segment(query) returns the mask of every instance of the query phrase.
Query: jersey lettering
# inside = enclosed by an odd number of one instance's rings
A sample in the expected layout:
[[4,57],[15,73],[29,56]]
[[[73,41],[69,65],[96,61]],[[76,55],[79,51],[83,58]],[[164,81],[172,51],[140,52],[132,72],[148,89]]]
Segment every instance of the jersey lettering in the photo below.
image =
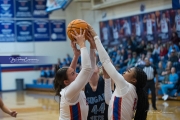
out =
[[97,106],[98,105],[94,105],[91,112],[95,114],[97,114],[97,112],[101,112],[103,114],[105,110],[105,103],[102,103],[100,107],[99,106],[99,110]]
[[93,116],[89,118],[92,120],[104,120],[104,116],[102,115],[98,115],[100,116]]
[[92,104],[97,103],[103,101],[104,101],[104,94],[101,94],[103,95],[99,95],[94,97],[88,97],[87,100],[89,104]]

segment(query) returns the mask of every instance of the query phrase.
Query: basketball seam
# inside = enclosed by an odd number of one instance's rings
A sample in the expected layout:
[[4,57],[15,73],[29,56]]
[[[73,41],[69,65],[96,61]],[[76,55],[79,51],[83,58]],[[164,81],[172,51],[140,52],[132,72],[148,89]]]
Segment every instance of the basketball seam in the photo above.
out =
[[[84,21],[79,22],[76,20],[73,21],[73,23],[72,21],[70,26],[68,25],[70,27],[67,27],[68,31],[67,34],[68,32],[68,36],[70,33],[70,36],[69,36],[71,40],[74,40],[74,38],[71,34],[72,31],[73,33],[75,32],[71,29],[78,29],[79,31],[80,27],[73,27],[79,24],[81,24],[85,23],[85,26],[88,27],[87,23]],[[76,22],[78,23],[75,23]],[[70,30],[69,31],[69,29],[70,29]]]
[[[71,25],[71,30],[72,28],[73,23],[76,21],[75,19]],[[71,34],[71,38],[75,39],[72,37],[72,36]]]
[[[73,27],[72,28],[80,29],[81,28]],[[73,31],[73,30],[72,29],[72,31]]]
[[83,23],[88,24],[85,22],[79,22],[75,24],[71,24],[74,25],[75,25]]

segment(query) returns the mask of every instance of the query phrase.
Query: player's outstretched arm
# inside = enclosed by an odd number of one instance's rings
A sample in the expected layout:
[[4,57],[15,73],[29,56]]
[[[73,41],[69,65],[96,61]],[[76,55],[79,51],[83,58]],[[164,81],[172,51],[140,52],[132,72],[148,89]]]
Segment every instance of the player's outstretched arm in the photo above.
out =
[[77,49],[76,44],[76,43],[71,41],[71,45],[74,55],[73,59],[70,65],[70,67],[74,69],[76,72],[76,68],[79,57],[81,53],[80,54],[80,50]]
[[2,110],[4,112],[8,114],[13,117],[16,117],[17,116],[17,112],[15,111],[10,110],[3,102],[0,98],[0,107]]
[[110,105],[109,104],[109,103],[111,99],[112,95],[112,91],[111,80],[110,76],[108,75],[104,68],[103,69],[103,75],[105,84],[104,91],[105,100],[106,104]]
[[118,72],[111,62],[110,58],[108,54],[104,48],[99,38],[91,26],[89,24],[89,29],[92,36],[94,36],[94,38],[96,46],[100,59],[101,62],[104,68],[110,77],[115,82],[116,86],[119,90],[122,89],[127,86],[127,81],[125,81],[123,76],[120,74]]
[[94,42],[93,43],[94,39],[93,37],[87,30],[87,34],[86,34],[89,42],[90,44],[90,56],[91,64],[93,71],[96,67],[96,56],[95,52],[96,50],[96,46]]
[[81,56],[81,62],[82,68],[80,72],[77,76],[75,80],[70,84],[66,90],[65,95],[66,99],[70,101],[71,100],[75,97],[77,98],[80,92],[84,87],[90,79],[92,75],[93,71],[92,70],[91,63],[88,51],[85,45],[85,40],[84,36],[85,32],[83,34],[80,32],[79,36],[76,31],[75,34],[76,32],[76,36],[74,35],[72,36],[76,38],[76,43],[80,46]]

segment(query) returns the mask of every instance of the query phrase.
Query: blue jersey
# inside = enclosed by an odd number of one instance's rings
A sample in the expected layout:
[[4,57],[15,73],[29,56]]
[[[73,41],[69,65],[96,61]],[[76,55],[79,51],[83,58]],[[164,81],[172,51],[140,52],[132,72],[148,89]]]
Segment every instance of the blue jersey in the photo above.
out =
[[108,120],[108,106],[105,102],[104,93],[104,81],[102,77],[100,77],[98,83],[98,85],[96,91],[93,91],[89,83],[88,82],[86,86],[85,87],[85,92],[84,90],[86,98],[89,105],[89,109],[88,116],[87,120]]

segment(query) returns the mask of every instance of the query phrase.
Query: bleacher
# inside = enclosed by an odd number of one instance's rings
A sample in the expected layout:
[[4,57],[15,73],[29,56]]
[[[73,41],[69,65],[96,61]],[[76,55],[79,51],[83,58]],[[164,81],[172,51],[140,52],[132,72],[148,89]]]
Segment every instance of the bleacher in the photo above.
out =
[[[123,69],[123,70],[127,70],[123,68],[125,67],[126,69],[127,65],[127,64],[123,66],[121,66],[117,61],[116,63],[116,58],[118,55],[118,51],[124,49],[125,51],[125,52],[129,52],[130,50],[129,46],[127,51],[126,50],[127,45],[122,46],[125,48],[122,48],[118,45],[119,46],[111,47],[106,48],[107,51],[109,55],[112,60],[112,62],[114,65],[115,66],[119,66],[121,70],[116,69],[120,72],[120,73],[124,71],[120,71]],[[32,80],[32,84],[26,84],[26,89],[29,90],[35,90],[52,91],[53,89],[53,84],[46,84],[42,83],[42,84],[37,83],[37,80]],[[168,53],[163,57],[165,58],[161,59],[159,58],[159,54],[154,54],[153,56],[151,53],[151,57],[153,61],[152,65],[153,63],[157,68],[159,61],[162,61],[163,63],[164,68],[168,60]],[[179,82],[180,80],[180,61],[176,62],[171,65],[176,68],[176,72],[179,76]],[[70,63],[71,62],[66,62],[67,58],[65,58],[63,62],[58,61],[58,62],[59,67],[68,66],[70,65],[66,63]],[[147,50],[143,51],[138,51],[141,52],[137,55],[140,55],[141,53],[145,54],[149,54],[148,53],[150,50],[145,49]],[[170,90],[170,95],[173,95],[175,92],[177,88],[176,86],[174,89]],[[80,68],[80,58],[78,61],[78,65],[79,64],[77,69],[76,72],[79,72]],[[163,95],[161,90],[159,90],[158,93],[158,95]],[[131,54],[132,55],[134,51],[131,51],[131,53],[127,53],[127,55]],[[180,85],[178,81],[177,87],[179,85]],[[180,96],[180,92],[178,95]],[[139,57],[140,59],[140,56],[136,56]],[[137,50],[136,52],[138,53]],[[98,63],[98,60],[97,61]]]
[[32,81],[34,82],[31,84],[26,84],[26,90],[31,90],[44,91],[53,91],[53,84],[37,84],[37,80],[36,79]]

